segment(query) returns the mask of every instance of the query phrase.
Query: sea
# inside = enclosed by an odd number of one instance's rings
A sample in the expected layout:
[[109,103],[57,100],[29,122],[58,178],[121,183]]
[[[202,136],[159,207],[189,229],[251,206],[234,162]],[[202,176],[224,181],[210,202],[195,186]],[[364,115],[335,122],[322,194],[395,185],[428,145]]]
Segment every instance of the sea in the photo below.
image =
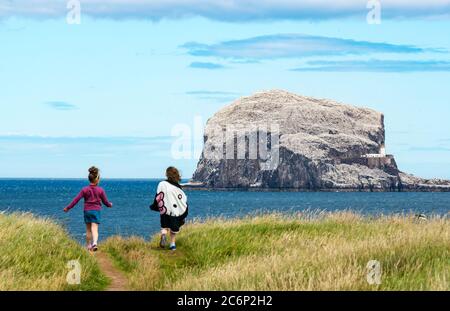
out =
[[[338,211],[351,211],[370,216],[398,214],[419,214],[448,216],[450,211],[450,193],[378,192],[297,192],[269,191],[259,192],[237,191],[205,191],[194,190],[186,192],[190,209],[188,221],[204,221],[205,219],[218,217],[227,218],[236,218],[271,212],[291,214],[306,211],[310,213]],[[84,238],[83,205],[82,201],[67,214],[62,211],[88,182],[84,180],[38,179],[0,179],[0,212],[25,212],[50,219],[62,225],[77,240],[82,242]],[[110,209],[104,208],[102,212],[102,223],[100,227],[100,238],[104,239],[112,235],[139,236],[147,239],[159,231],[159,214],[150,210],[149,206],[153,201],[157,185],[160,180],[102,180],[101,185],[105,190],[114,207]]]

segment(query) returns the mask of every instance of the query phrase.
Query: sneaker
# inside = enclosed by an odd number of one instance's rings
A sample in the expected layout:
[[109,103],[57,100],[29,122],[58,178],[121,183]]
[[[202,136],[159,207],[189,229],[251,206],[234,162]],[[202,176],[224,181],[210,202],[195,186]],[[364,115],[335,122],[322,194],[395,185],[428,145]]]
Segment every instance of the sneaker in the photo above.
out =
[[93,244],[91,248],[92,251],[95,252],[99,249],[98,248],[97,244]]
[[176,250],[176,246],[177,245],[173,244],[169,246],[171,247],[169,248],[171,251],[175,251]]
[[88,252],[89,251],[92,251],[92,244],[89,244],[87,247]]
[[160,244],[160,248],[165,248],[165,247],[167,243],[167,239],[165,234],[162,234],[161,237],[160,242],[159,246]]

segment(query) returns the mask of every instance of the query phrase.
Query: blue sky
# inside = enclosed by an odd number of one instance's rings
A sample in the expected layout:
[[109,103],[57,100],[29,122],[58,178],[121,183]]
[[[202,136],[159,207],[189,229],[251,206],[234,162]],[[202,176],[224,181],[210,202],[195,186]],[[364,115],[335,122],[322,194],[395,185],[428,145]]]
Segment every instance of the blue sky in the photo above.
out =
[[103,6],[92,0],[81,1],[81,25],[66,24],[66,1],[0,1],[0,177],[84,177],[89,165],[98,165],[106,178],[140,178],[161,177],[167,165],[177,165],[188,179],[192,174],[198,159],[173,160],[171,153],[173,128],[178,124],[194,125],[195,118],[201,117],[203,123],[219,109],[238,97],[267,89],[283,89],[305,95],[332,99],[359,106],[369,107],[385,113],[388,152],[396,155],[400,169],[420,176],[450,178],[450,35],[449,1],[431,0],[428,7],[420,1],[410,1],[408,7],[401,1],[386,2],[380,25],[369,25],[366,21],[367,8],[358,1],[341,1],[332,8],[322,2],[276,1],[253,2],[249,0],[233,1],[234,6],[226,6],[226,1],[186,1],[191,4],[185,7],[182,1],[136,1],[127,6],[123,1],[105,1]]

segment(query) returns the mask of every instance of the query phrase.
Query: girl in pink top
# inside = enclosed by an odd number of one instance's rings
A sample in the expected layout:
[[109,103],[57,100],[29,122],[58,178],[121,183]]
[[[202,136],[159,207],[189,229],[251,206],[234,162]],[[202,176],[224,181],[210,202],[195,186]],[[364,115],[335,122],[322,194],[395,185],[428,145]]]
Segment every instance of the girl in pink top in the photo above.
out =
[[101,221],[101,213],[102,203],[110,208],[114,205],[108,201],[105,191],[100,187],[98,186],[100,179],[99,169],[95,167],[91,167],[89,170],[89,176],[90,186],[84,187],[74,200],[63,210],[67,212],[75,206],[84,197],[84,219],[86,226],[86,241],[88,250],[97,251],[98,249],[97,242],[98,244],[98,227]]

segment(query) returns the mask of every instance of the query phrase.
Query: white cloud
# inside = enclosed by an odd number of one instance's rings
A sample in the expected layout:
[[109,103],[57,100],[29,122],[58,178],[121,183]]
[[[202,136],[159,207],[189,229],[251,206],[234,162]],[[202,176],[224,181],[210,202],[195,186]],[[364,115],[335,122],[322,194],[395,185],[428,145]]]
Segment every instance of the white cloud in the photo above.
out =
[[[364,20],[368,10],[366,6],[368,1],[362,0],[229,0],[81,0],[81,13],[98,18],[133,18],[154,20],[186,18],[196,16],[200,16],[215,20],[232,21],[304,19],[310,20],[355,16]],[[381,0],[383,18],[419,17],[450,17],[450,0]],[[44,18],[53,17],[64,17],[67,11],[66,6],[68,0],[0,0],[0,17],[19,16],[40,17]]]
[[181,46],[186,49],[190,55],[200,57],[214,57],[228,59],[256,60],[290,58],[299,58],[315,56],[344,55],[360,55],[378,53],[386,53],[409,54],[428,52],[447,52],[441,49],[425,49],[410,45],[401,45],[378,42],[359,41],[347,39],[299,34],[276,34],[222,42],[214,44],[206,44],[194,42],[189,42]]

